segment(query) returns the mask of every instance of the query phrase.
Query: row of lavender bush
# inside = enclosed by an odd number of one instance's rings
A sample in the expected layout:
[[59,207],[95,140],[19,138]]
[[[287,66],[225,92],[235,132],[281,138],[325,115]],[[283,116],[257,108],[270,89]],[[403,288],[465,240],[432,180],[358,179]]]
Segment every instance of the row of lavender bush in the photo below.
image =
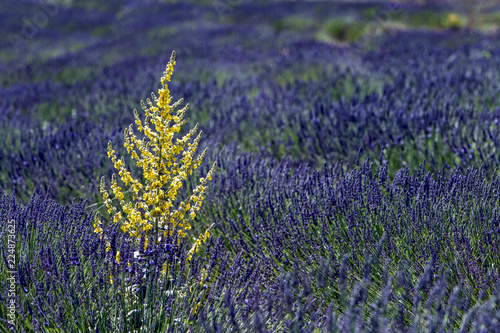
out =
[[[458,35],[445,36],[447,44],[461,43],[455,47],[431,44],[443,37],[425,33],[405,33],[390,39],[383,46],[384,52],[374,51],[363,54],[361,69],[331,64],[331,55],[337,48],[316,42],[284,44],[290,54],[273,54],[273,50],[263,53],[258,60],[259,70],[252,55],[242,55],[241,70],[255,72],[220,80],[183,79],[173,85],[173,95],[182,96],[194,106],[193,117],[199,119],[212,145],[220,146],[235,141],[245,150],[276,157],[289,159],[296,165],[307,163],[319,166],[341,160],[353,163],[360,147],[377,163],[381,150],[385,152],[391,177],[406,164],[413,172],[425,158],[429,170],[437,171],[442,167],[465,169],[472,165],[482,165],[490,179],[499,161],[497,151],[499,137],[498,60],[499,45],[493,39],[476,35],[469,38]],[[154,85],[154,75],[163,59],[139,57],[105,68],[102,74],[72,85],[58,84],[47,81],[19,84],[1,91],[5,119],[0,157],[12,160],[1,172],[0,180],[3,188],[16,187],[16,193],[25,200],[36,187],[51,185],[60,192],[69,178],[77,193],[90,198],[95,195],[94,180],[105,165],[103,156],[99,152],[109,139],[119,143],[121,139],[121,126],[133,121],[128,110],[133,109],[135,101],[146,97],[139,87]],[[22,115],[30,108],[26,104],[60,111],[63,115],[55,123]],[[306,63],[316,63],[309,77],[288,79],[292,73],[305,71],[299,67]],[[196,68],[204,68],[204,62],[195,57]],[[68,193],[53,193],[64,201]],[[316,69],[323,64],[328,68],[323,73]],[[353,56],[343,51],[337,51],[341,57]],[[62,65],[54,60],[54,71]],[[374,71],[376,75],[368,75],[367,70]],[[32,179],[45,179],[37,183]],[[94,147],[90,152],[85,146]]]
[[[387,169],[383,167],[372,172],[368,162],[350,171],[342,171],[342,166],[318,172],[307,168],[293,172],[287,164],[264,161],[247,156],[225,161],[235,165],[224,168],[229,171],[214,178],[203,214],[206,218],[212,214],[223,236],[211,238],[203,253],[186,265],[187,243],[174,234],[159,244],[150,245],[138,255],[115,224],[104,229],[104,235],[112,240],[109,248],[93,231],[91,214],[85,213],[85,202],[76,202],[66,208],[41,195],[33,196],[26,208],[11,196],[3,196],[0,205],[2,239],[5,239],[7,221],[15,219],[19,258],[18,269],[20,290],[16,297],[19,314],[19,331],[58,329],[64,331],[175,331],[192,329],[210,331],[355,331],[389,332],[424,331],[493,331],[500,328],[498,305],[498,236],[500,226],[496,208],[500,179],[485,182],[480,170],[469,170],[464,174],[439,175],[436,180],[422,171],[412,176],[402,169],[392,183],[387,181]],[[267,180],[268,188],[262,192],[253,185],[258,178]],[[2,249],[2,272],[6,271],[7,244]],[[3,283],[1,294],[2,302],[6,299],[7,283]],[[168,268],[168,278],[160,274],[164,263]]]

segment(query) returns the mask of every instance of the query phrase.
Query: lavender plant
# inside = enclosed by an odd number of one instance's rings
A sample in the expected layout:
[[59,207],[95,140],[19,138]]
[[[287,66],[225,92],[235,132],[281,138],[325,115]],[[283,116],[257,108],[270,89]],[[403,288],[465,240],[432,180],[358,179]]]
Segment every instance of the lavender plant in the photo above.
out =
[[[246,332],[318,330],[322,332],[340,331],[352,328],[379,332],[430,331],[437,328],[447,331],[478,332],[485,325],[493,330],[498,329],[498,291],[491,296],[484,294],[475,302],[464,284],[455,285],[431,262],[413,283],[402,265],[393,279],[384,263],[380,282],[376,281],[378,256],[364,260],[365,274],[363,279],[356,282],[351,292],[349,279],[350,265],[348,256],[338,267],[325,259],[310,271],[304,271],[299,261],[289,270],[281,268],[269,256],[256,260],[245,252],[233,253],[227,251],[222,240],[208,240],[205,257],[198,257],[187,264],[188,247],[186,241],[175,232],[159,244],[150,243],[139,257],[134,256],[135,247],[121,240],[125,236],[115,224],[103,229],[103,233],[112,240],[109,251],[104,240],[95,236],[92,224],[93,216],[84,213],[85,202],[76,202],[68,208],[59,205],[46,196],[34,195],[26,207],[15,201],[15,197],[3,195],[0,199],[0,212],[1,240],[6,243],[6,223],[13,218],[16,222],[17,244],[16,332],[33,332],[54,330],[116,332],[145,330],[149,332],[235,330]],[[0,316],[6,318],[6,263],[3,259],[0,263],[1,280],[0,285]],[[318,291],[325,293],[338,288],[341,296],[339,302],[319,296]],[[170,279],[159,279],[164,263],[169,267]],[[129,289],[124,281],[135,281],[138,289]],[[2,332],[11,331],[3,320],[0,324]],[[5,257],[7,246],[1,246],[0,250]],[[202,308],[199,304],[202,300],[208,305]],[[232,245],[236,246],[240,243],[235,239]],[[210,287],[205,284],[205,280],[210,280]]]

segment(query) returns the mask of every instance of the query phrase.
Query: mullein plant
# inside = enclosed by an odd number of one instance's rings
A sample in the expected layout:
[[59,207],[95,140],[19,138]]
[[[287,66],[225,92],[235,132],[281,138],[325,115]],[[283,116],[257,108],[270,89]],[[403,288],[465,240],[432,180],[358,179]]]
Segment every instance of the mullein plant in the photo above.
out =
[[[135,122],[138,131],[144,134],[143,138],[136,137],[132,124],[124,130],[124,147],[142,171],[142,180],[133,177],[126,167],[124,157],[118,158],[110,141],[106,152],[118,171],[118,177],[114,173],[111,180],[111,187],[114,197],[119,203],[118,208],[114,204],[106,188],[104,177],[101,178],[100,190],[112,222],[119,223],[122,231],[130,236],[137,244],[141,244],[141,237],[144,237],[144,249],[148,246],[148,242],[153,241],[158,242],[176,231],[180,237],[185,237],[187,230],[191,229],[190,221],[194,219],[203,201],[207,184],[215,170],[215,162],[205,177],[200,178],[199,183],[188,198],[180,202],[176,201],[177,194],[183,183],[201,163],[206,154],[207,148],[195,158],[195,154],[201,137],[202,131],[192,140],[193,136],[198,132],[198,124],[180,139],[174,135],[180,131],[182,126],[189,120],[184,117],[189,104],[178,110],[183,98],[172,104],[168,83],[171,79],[175,63],[175,52],[174,50],[161,79],[162,86],[158,91],[158,97],[152,92],[152,100],[140,101],[145,114],[143,120],[140,119],[138,112],[134,110]],[[206,232],[200,235],[189,252],[187,260],[190,260],[197,249],[210,235],[211,226]],[[102,236],[103,232],[101,219],[97,215],[94,224],[95,232]],[[130,189],[124,193],[118,180]],[[131,201],[126,200],[125,193],[131,193]]]

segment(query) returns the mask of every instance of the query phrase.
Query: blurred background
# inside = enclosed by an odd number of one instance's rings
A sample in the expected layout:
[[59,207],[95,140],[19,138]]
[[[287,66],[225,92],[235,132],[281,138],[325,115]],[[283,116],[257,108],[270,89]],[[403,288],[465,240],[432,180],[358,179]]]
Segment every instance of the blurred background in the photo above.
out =
[[[90,0],[0,1],[0,141],[0,191],[13,192],[25,200],[36,189],[48,190],[63,203],[81,195],[98,202],[98,178],[112,173],[105,151],[108,140],[121,147],[122,128],[133,122],[133,110],[158,87],[160,77],[173,49],[177,52],[178,63],[171,87],[174,98],[183,98],[191,104],[190,118],[204,129],[203,145],[212,147],[213,159],[228,145],[237,145],[239,151],[280,160],[286,159],[295,165],[305,164],[321,167],[324,163],[355,162],[360,148],[375,160],[385,151],[392,175],[401,167],[408,166],[415,169],[425,159],[430,170],[481,163],[492,168],[498,160],[491,135],[498,105],[497,72],[498,31],[500,24],[500,4],[496,1],[267,1],[221,0],[180,1],[94,1]],[[475,115],[467,123],[470,129],[456,127],[463,119],[461,107]],[[484,142],[476,134],[473,145],[466,131],[483,134]],[[453,116],[442,110],[455,110]]]

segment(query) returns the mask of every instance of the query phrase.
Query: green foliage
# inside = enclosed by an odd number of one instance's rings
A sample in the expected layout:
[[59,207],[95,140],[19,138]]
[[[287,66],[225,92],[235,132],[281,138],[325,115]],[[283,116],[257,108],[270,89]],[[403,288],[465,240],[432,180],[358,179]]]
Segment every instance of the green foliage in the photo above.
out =
[[458,13],[450,12],[444,12],[429,10],[425,10],[414,13],[402,13],[394,18],[397,19],[412,28],[423,28],[446,29],[456,29],[465,27],[467,23],[467,19],[462,15]]
[[301,32],[312,31],[317,29],[319,25],[317,21],[305,16],[298,15],[296,16],[287,16],[283,18],[277,20],[272,23],[273,28],[277,31]]
[[379,10],[379,7],[377,6],[373,7],[371,7],[363,10],[362,13],[364,18],[368,20],[374,19],[376,15]]
[[327,35],[331,38],[338,41],[345,42],[353,42],[359,39],[364,33],[365,25],[359,22],[340,19],[329,19],[324,25],[324,30]]

